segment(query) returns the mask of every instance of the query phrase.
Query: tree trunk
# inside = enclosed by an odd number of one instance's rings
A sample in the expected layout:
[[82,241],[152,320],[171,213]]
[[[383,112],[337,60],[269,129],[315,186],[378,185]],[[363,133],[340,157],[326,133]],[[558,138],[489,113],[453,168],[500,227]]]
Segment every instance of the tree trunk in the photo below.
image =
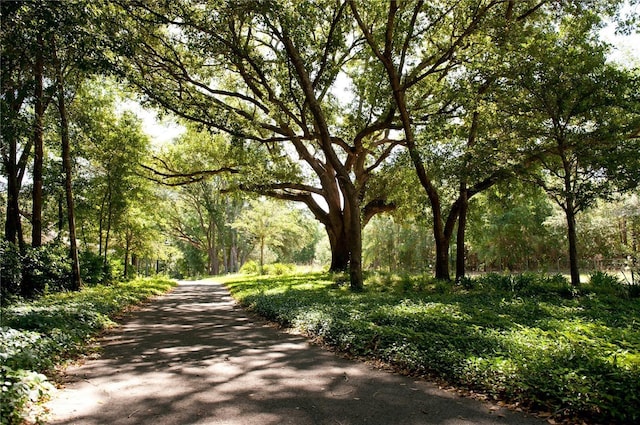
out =
[[2,98],[7,107],[3,112],[0,129],[2,136],[2,142],[0,146],[0,151],[7,181],[7,203],[4,233],[5,240],[19,245],[23,250],[24,244],[19,207],[19,197],[23,175],[31,150],[31,141],[26,143],[18,160],[18,150],[20,111],[28,91],[19,89],[9,81],[3,80],[2,91]]
[[237,239],[235,231],[230,232],[230,245],[228,248],[228,256],[225,268],[227,273],[234,273],[238,271],[239,258],[237,244]]
[[[74,203],[72,189],[72,170],[68,119],[65,101],[64,84],[64,78],[62,72],[61,65],[56,59],[57,65],[57,84],[58,106],[60,117],[60,124],[62,151],[63,168],[65,177],[65,191],[68,215],[69,237],[69,249],[72,266],[71,287],[72,290],[80,290],[82,286],[79,263],[76,235]],[[55,45],[53,49],[55,54]]]
[[[346,246],[350,253],[349,263],[350,273],[350,282],[352,290],[361,290],[363,286],[362,273],[362,260],[360,204],[359,200],[361,195],[352,180],[351,174],[333,147],[333,143],[328,124],[321,104],[316,96],[316,91],[308,70],[305,67],[304,61],[285,28],[282,38],[284,48],[291,60],[292,67],[295,71],[297,79],[305,95],[310,114],[313,118],[314,126],[321,149],[326,158],[326,163],[321,167],[314,167],[323,183],[322,187],[336,195],[338,191],[331,190],[337,180],[343,198],[344,208],[342,213],[343,225],[350,243]],[[329,207],[329,214],[336,218],[340,202],[331,195],[332,200],[325,198]],[[298,153],[310,156],[304,148],[297,146]],[[317,164],[316,160],[312,160],[310,164]],[[313,212],[318,217],[317,211]]]
[[336,234],[336,231],[328,228],[326,228],[329,240],[331,253],[331,264],[328,272],[337,273],[347,272],[349,266],[349,262],[350,256],[348,239],[344,233]]
[[265,243],[264,238],[261,238],[260,241],[260,255],[259,270],[259,274],[262,275],[263,273],[264,259],[264,255]]
[[405,93],[400,82],[400,76],[395,68],[392,60],[385,58],[383,62],[387,72],[392,89],[395,103],[398,108],[405,136],[406,144],[411,159],[417,174],[419,180],[429,199],[432,208],[433,224],[433,231],[436,244],[436,260],[435,275],[436,279],[446,280],[450,280],[449,269],[449,247],[450,237],[445,234],[442,223],[442,217],[440,197],[425,167],[415,141],[415,136],[407,106]]
[[214,247],[210,247],[207,251],[208,259],[208,269],[210,275],[220,275],[220,267],[217,253],[217,249],[214,245]]
[[214,271],[213,256],[214,255],[213,251],[211,247],[208,247],[206,251],[207,253],[207,273],[210,277],[211,276],[215,275]]
[[17,147],[15,141],[10,141],[10,160],[6,167],[8,184],[7,191],[7,206],[5,226],[5,239],[10,242],[22,245],[21,230],[21,225],[19,209],[19,197],[20,187],[17,176],[17,167],[14,160],[16,156],[16,151]]
[[64,198],[61,192],[58,196],[58,221],[57,225],[58,233],[57,239],[61,240],[61,235],[64,228]]
[[238,271],[239,267],[238,268],[239,260],[238,251],[237,247],[234,241],[234,245],[231,246],[229,256],[229,265],[227,269],[227,272],[234,273]]
[[[21,178],[20,165],[17,156],[17,142],[15,134],[3,134],[3,139],[8,139],[9,150],[8,155],[8,160],[5,165],[7,176],[7,205],[5,227],[5,239],[20,246],[21,250],[24,248],[24,242],[22,229],[19,202],[21,183]],[[28,155],[28,152],[23,151],[22,156]],[[5,149],[3,145],[2,149]]]
[[105,207],[107,199],[107,191],[102,198],[101,205],[99,211],[99,230],[98,234],[99,238],[99,250],[98,255],[102,258],[103,250],[104,229],[105,217]]
[[42,243],[42,220],[43,198],[43,121],[45,109],[43,99],[43,70],[44,66],[43,51],[43,43],[42,36],[38,34],[37,38],[38,48],[35,54],[34,75],[35,88],[34,89],[34,117],[33,140],[34,152],[33,175],[32,208],[32,247],[40,247]]
[[[458,204],[459,204],[458,215],[458,227],[456,243],[456,282],[460,282],[465,277],[466,269],[465,246],[465,237],[469,199],[469,191],[467,185],[468,150],[465,154],[465,158],[461,172],[460,179],[460,186]],[[473,113],[467,141],[467,150],[472,149],[476,144],[480,114],[477,110]],[[488,82],[479,88],[478,95],[484,94],[490,88],[490,83]]]
[[351,207],[351,225],[349,226],[350,258],[349,266],[350,278],[350,287],[352,291],[359,292],[364,290],[362,264],[362,230],[359,205],[356,204],[355,206]]
[[104,239],[104,253],[103,251],[104,257],[103,259],[105,266],[108,262],[108,250],[112,220],[113,211],[113,206],[111,186],[110,180],[108,184],[109,185],[108,189],[107,204],[107,215],[106,220],[107,218],[106,229]]
[[637,279],[638,261],[638,235],[636,231],[636,226],[632,225],[631,228],[631,272],[631,285],[638,285]]
[[[567,208],[565,211],[567,220],[568,230],[569,252],[571,283],[574,286],[580,286],[580,277],[578,263],[577,241],[576,228],[575,213],[572,207],[571,209]],[[574,204],[571,201],[571,206]]]
[[449,281],[451,280],[449,272],[449,252],[450,238],[448,238],[442,234],[440,235],[436,235],[435,241],[436,247],[436,253],[435,276],[436,279]]
[[463,181],[460,187],[460,202],[457,233],[456,246],[456,282],[460,282],[465,277],[466,269],[465,246],[465,236],[467,216],[468,205],[467,188]]
[[458,215],[458,210],[454,205],[450,211],[445,222],[443,220],[440,198],[436,195],[431,198],[432,212],[434,222],[433,227],[433,231],[436,248],[435,278],[441,280],[450,281],[449,262],[449,251],[452,237]]
[[218,245],[215,222],[210,221],[207,231],[207,246],[208,268],[208,273],[211,275],[220,275],[220,264],[218,256]]
[[129,264],[130,244],[129,237],[126,238],[125,248],[124,265],[123,278],[126,279],[128,275],[129,268]]
[[580,285],[580,278],[578,264],[577,239],[576,230],[576,215],[579,210],[574,193],[574,185],[572,179],[572,171],[576,163],[576,159],[571,157],[565,150],[564,140],[558,140],[559,154],[562,161],[564,176],[563,174],[564,186],[564,205],[560,204],[564,211],[566,216],[569,247],[569,263],[571,280],[571,284],[576,287]]

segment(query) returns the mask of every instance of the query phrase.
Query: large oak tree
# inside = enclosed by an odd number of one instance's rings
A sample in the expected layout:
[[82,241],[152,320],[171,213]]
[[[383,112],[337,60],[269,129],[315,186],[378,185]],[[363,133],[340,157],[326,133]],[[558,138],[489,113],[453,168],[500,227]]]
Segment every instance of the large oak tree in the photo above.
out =
[[[361,235],[362,223],[378,211],[388,209],[384,196],[368,196],[367,187],[376,170],[389,156],[400,142],[389,136],[396,110],[387,98],[371,95],[380,79],[375,72],[362,91],[353,94],[353,103],[343,104],[337,100],[340,80],[348,81],[349,65],[358,60],[363,41],[355,34],[346,3],[331,1],[306,2],[254,1],[201,4],[185,1],[162,5],[124,0],[121,4],[136,30],[119,31],[113,35],[123,48],[120,53],[128,57],[127,66],[122,70],[129,80],[157,105],[214,132],[224,132],[247,150],[259,149],[267,153],[261,168],[270,172],[261,174],[262,180],[251,178],[251,163],[236,163],[248,178],[238,186],[243,189],[282,199],[304,203],[326,229],[332,249],[332,270],[350,270],[351,287],[356,290],[362,288]],[[354,77],[352,87],[357,88],[361,81]]]

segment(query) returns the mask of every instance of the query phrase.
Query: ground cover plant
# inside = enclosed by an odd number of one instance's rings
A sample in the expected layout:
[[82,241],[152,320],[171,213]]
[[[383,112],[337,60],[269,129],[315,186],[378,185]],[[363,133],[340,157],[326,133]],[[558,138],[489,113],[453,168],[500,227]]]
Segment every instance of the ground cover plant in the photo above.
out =
[[100,285],[86,288],[79,292],[62,292],[48,295],[33,301],[15,303],[2,308],[0,330],[0,381],[1,385],[0,416],[2,425],[20,423],[28,416],[36,420],[41,413],[36,404],[46,398],[52,387],[46,377],[60,363],[86,351],[92,338],[102,331],[114,325],[114,318],[125,310],[150,298],[166,292],[175,285],[174,281],[164,278],[137,278],[132,281],[109,286]]
[[381,359],[408,373],[436,376],[454,385],[534,409],[553,413],[558,417],[581,419],[596,423],[637,423],[640,416],[640,302],[630,297],[623,286],[614,284],[602,285],[602,275],[597,276],[598,284],[573,289],[562,275],[548,277],[530,274],[515,276],[491,274],[456,284],[436,281],[424,276],[369,276],[363,293],[350,292],[335,275],[318,274],[275,276],[238,276],[226,278],[225,283],[237,300],[254,311],[285,326],[296,328],[351,355]]

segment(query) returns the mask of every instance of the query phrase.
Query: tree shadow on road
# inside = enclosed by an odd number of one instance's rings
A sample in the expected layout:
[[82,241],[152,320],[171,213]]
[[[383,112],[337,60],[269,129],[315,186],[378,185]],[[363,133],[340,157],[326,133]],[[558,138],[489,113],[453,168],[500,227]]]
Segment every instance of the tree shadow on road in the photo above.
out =
[[100,358],[68,371],[71,382],[50,404],[54,424],[137,424],[142,425],[187,424],[359,424],[533,424],[541,421],[440,390],[432,384],[374,369],[364,364],[340,358],[307,342],[305,338],[279,331],[265,322],[251,317],[235,303],[223,286],[213,281],[181,282],[175,291],[131,315],[124,325],[105,336],[102,342],[104,350]]

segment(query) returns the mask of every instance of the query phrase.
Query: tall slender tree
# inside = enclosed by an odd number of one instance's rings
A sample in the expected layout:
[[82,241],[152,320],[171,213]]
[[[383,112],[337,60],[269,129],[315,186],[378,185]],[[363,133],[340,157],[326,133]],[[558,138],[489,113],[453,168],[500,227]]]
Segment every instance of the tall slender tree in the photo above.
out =
[[1,40],[2,72],[1,79],[2,95],[0,99],[2,110],[0,151],[2,155],[2,170],[7,182],[7,202],[4,237],[8,241],[24,246],[19,200],[22,184],[32,151],[33,138],[28,136],[28,132],[30,119],[26,110],[31,98],[33,83],[32,49],[34,42],[30,37],[33,33],[26,30],[32,17],[31,6],[16,2],[1,2],[0,7],[0,15],[2,22],[0,30]]
[[43,85],[44,75],[44,59],[43,55],[44,45],[43,36],[38,34],[36,43],[37,47],[33,69],[35,85],[34,94],[35,103],[34,107],[33,146],[34,144],[33,178],[32,209],[32,246],[37,247],[42,244],[42,212],[43,164],[44,151],[43,146],[43,123],[45,111],[45,106]]
[[263,199],[250,201],[249,208],[242,211],[238,218],[232,225],[250,239],[258,251],[260,272],[262,273],[265,260],[266,249],[279,250],[286,249],[288,244],[290,249],[297,245],[297,248],[302,248],[302,237],[305,232],[301,224],[296,210],[288,208],[279,201]]
[[67,208],[67,213],[69,237],[69,248],[72,272],[70,285],[72,290],[79,290],[82,286],[77,245],[74,203],[72,185],[72,170],[71,153],[67,104],[65,89],[65,78],[63,72],[62,62],[58,59],[54,42],[53,47],[53,51],[56,69],[57,105],[60,118],[60,134],[63,172],[65,176],[65,196]]

